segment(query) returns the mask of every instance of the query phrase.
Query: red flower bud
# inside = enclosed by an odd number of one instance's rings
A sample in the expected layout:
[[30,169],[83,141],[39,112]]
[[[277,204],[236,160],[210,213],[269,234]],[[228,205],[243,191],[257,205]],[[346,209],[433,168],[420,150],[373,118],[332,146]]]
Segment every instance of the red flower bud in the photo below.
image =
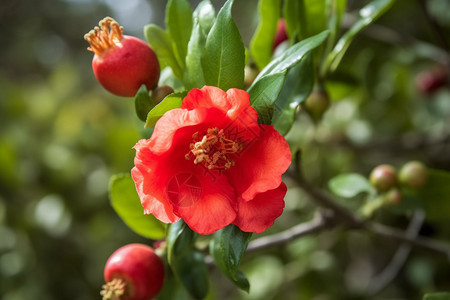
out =
[[160,67],[156,55],[146,42],[131,36],[123,35],[123,29],[113,18],[107,17],[99,22],[100,27],[96,27],[84,36],[85,40],[90,44],[89,50],[95,53],[92,63],[93,70],[97,79],[104,88],[110,92],[119,96],[131,97],[134,96],[142,84],[145,84],[148,90],[152,89],[157,85],[160,73]]
[[422,163],[418,161],[410,161],[403,166],[400,170],[399,175],[399,180],[401,184],[412,189],[417,189],[421,188],[426,184],[428,177],[428,172],[426,166]]
[[440,88],[444,86],[449,83],[448,74],[449,76],[448,66],[436,66],[434,68],[420,72],[415,79],[415,85],[419,91],[425,94],[432,94]]
[[288,40],[288,38],[286,30],[286,23],[284,19],[280,19],[278,22],[277,26],[277,30],[274,41],[273,45],[273,49],[277,48],[278,45],[287,40]]
[[128,244],[115,251],[109,258],[106,263],[104,270],[104,277],[106,282],[101,293],[103,300],[119,300],[123,299],[132,300],[146,300],[155,297],[160,291],[162,287],[164,279],[164,266],[160,257],[156,255],[152,248],[143,244]]
[[395,185],[397,181],[397,177],[395,168],[390,165],[383,164],[385,165],[380,165],[373,169],[370,175],[370,181],[373,186],[380,191],[384,192],[390,189]]

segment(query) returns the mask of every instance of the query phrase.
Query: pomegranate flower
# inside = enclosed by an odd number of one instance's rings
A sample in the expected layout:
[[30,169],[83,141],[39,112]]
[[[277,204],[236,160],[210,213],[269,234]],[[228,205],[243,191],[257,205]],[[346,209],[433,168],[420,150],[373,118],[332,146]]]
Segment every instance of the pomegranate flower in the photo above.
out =
[[162,222],[172,223],[182,218],[191,229],[201,234],[210,234],[230,224],[235,224],[242,230],[248,232],[262,232],[273,224],[276,218],[280,216],[284,207],[284,198],[287,188],[280,178],[291,163],[291,154],[286,140],[270,125],[262,125],[257,123],[258,114],[250,105],[248,92],[238,89],[231,89],[225,92],[216,87],[206,86],[201,89],[192,89],[184,99],[180,108],[171,110],[164,114],[156,124],[151,138],[140,140],[136,145],[135,167],[131,171],[145,214],[152,214]]

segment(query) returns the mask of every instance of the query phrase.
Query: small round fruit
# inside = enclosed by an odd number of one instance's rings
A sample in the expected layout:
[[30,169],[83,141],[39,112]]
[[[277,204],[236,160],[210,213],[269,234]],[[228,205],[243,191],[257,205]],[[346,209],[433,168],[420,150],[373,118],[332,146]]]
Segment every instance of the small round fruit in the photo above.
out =
[[399,180],[401,184],[409,188],[414,189],[418,189],[422,188],[426,184],[428,177],[428,172],[426,166],[422,162],[416,161],[410,161],[401,168],[399,172]]
[[371,171],[370,176],[370,181],[373,186],[378,190],[382,192],[384,192],[394,187],[397,181],[397,176],[395,168],[390,165],[384,164],[378,166]]
[[394,187],[393,187],[385,193],[384,198],[384,202],[387,204],[393,205],[397,205],[401,203],[403,196],[398,188]]
[[156,55],[147,43],[137,38],[131,36],[123,35],[123,29],[113,18],[107,17],[99,22],[100,27],[96,27],[84,36],[85,40],[90,44],[89,50],[95,53],[92,63],[92,67],[96,78],[104,88],[115,95],[127,97],[133,97],[144,83],[149,91],[157,85],[160,74],[160,67]]
[[156,296],[161,290],[164,280],[164,266],[160,257],[156,255],[152,248],[143,244],[128,244],[115,251],[109,258],[106,263],[104,270],[104,277],[106,282],[101,293],[103,300],[147,300]]
[[436,66],[431,69],[425,70],[421,72],[416,76],[415,81],[416,88],[421,92],[428,95],[432,94],[442,87],[448,85],[449,81],[449,73],[448,66]]
[[313,120],[315,122],[319,121],[323,115],[328,109],[330,105],[330,99],[328,94],[324,89],[320,89],[320,88],[313,91],[308,98],[304,101],[303,107]]

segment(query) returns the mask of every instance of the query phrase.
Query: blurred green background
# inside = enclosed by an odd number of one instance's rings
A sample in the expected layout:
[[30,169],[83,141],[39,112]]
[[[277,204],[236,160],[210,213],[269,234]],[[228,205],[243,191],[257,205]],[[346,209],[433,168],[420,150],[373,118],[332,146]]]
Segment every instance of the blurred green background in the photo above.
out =
[[[91,70],[92,53],[87,51],[83,36],[105,16],[113,16],[125,29],[125,33],[143,38],[143,27],[151,22],[163,26],[166,1],[158,0],[103,1],[85,0],[1,0],[0,6],[0,298],[4,300],[39,299],[98,299],[103,279],[103,267],[108,256],[118,247],[131,242],[149,242],[129,230],[110,207],[107,192],[109,179],[112,174],[129,171],[133,167],[134,145],[138,139],[149,135],[135,116],[133,100],[120,98],[105,92],[96,81]],[[418,1],[398,0],[387,14],[355,40],[338,70],[326,84],[334,103],[319,126],[315,126],[302,111],[287,138],[293,146],[304,149],[304,162],[310,179],[324,186],[329,178],[343,172],[353,171],[366,175],[378,163],[391,163],[397,166],[411,159],[418,159],[435,168],[450,170],[450,94],[447,86],[431,94],[420,93],[415,82],[417,74],[449,62],[448,49],[427,20]],[[373,237],[361,232],[345,233],[337,229],[292,242],[287,247],[245,256],[242,269],[249,276],[252,288],[249,296],[239,292],[213,269],[211,297],[219,299],[366,299],[369,281],[389,260],[398,244]],[[428,254],[414,252],[396,280],[377,299],[420,299],[424,291],[450,289],[448,260],[441,260]],[[286,212],[267,233],[280,231],[311,217],[315,207],[292,185],[286,199]],[[257,23],[257,0],[236,0],[233,15],[247,46]],[[426,2],[431,16],[446,34],[447,47],[450,25],[450,3],[445,0],[431,0]],[[450,226],[437,223],[426,224],[423,234],[442,239],[449,238]],[[405,218],[387,213],[383,220],[403,228],[408,224]],[[368,1],[348,1],[350,12]],[[218,10],[225,1],[212,1]],[[200,1],[190,1],[193,9]]]

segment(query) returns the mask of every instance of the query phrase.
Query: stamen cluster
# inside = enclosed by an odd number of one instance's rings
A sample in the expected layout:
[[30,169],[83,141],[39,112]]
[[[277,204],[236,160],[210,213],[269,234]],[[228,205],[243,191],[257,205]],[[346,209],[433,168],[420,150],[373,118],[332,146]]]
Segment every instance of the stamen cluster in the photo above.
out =
[[194,164],[204,163],[202,164],[209,169],[214,169],[214,168],[227,170],[236,163],[230,158],[228,154],[234,154],[242,149],[242,144],[226,138],[223,129],[219,130],[216,126],[215,128],[209,128],[204,136],[199,140],[199,132],[194,133],[193,137],[194,143],[190,143],[190,152],[186,154],[185,158],[189,161],[191,154],[195,157]]

